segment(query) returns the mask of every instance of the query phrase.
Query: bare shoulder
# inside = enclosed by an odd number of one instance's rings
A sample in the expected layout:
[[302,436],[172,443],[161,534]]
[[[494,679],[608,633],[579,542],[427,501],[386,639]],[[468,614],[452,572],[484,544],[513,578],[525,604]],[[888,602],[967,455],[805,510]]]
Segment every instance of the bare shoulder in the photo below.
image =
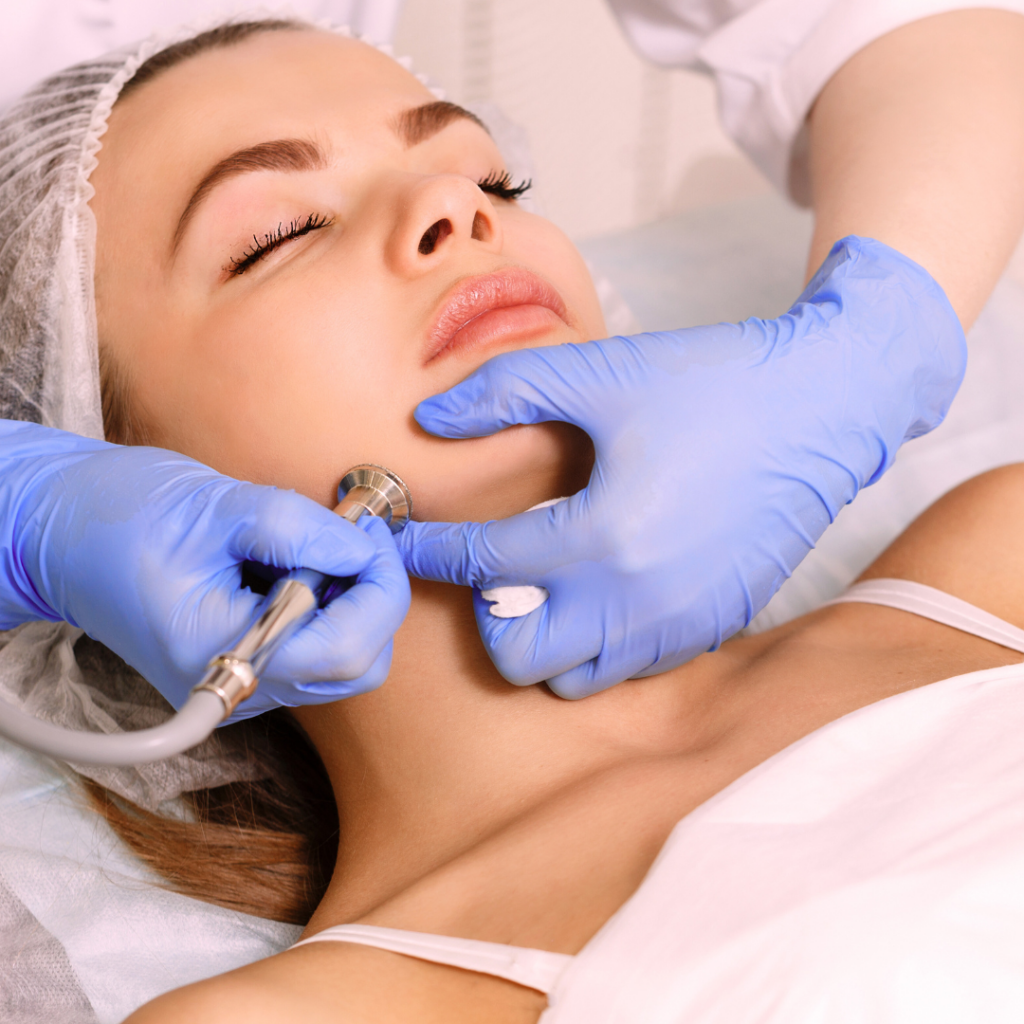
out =
[[[125,1024],[176,1024],[187,1021],[203,1024],[232,1024],[243,1021],[249,1024],[269,1024],[273,1021],[285,1024],[297,1019],[295,1002],[288,998],[289,993],[264,977],[257,964],[187,986],[164,994],[139,1009],[128,1018]],[[302,1018],[312,1024],[313,1020],[307,1013]]]
[[907,579],[940,589],[1024,628],[1024,463],[1016,463],[981,474],[950,491],[922,514],[865,572],[861,579],[892,577]]
[[268,1024],[429,1024],[535,1024],[547,1003],[541,994],[503,980],[430,963],[371,948],[326,941],[288,951],[238,970],[167,993],[136,1011],[124,1024]]

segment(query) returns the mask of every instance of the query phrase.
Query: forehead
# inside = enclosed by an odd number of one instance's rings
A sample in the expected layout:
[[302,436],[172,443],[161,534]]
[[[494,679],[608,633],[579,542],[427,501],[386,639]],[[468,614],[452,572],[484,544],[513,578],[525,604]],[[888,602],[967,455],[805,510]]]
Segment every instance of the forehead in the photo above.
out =
[[232,46],[207,51],[170,68],[115,105],[103,143],[108,152],[119,149],[121,158],[132,155],[171,156],[179,171],[261,138],[329,134],[337,128],[351,141],[388,130],[390,118],[409,107],[431,101],[433,95],[396,61],[363,43],[329,33],[310,30],[261,33]]

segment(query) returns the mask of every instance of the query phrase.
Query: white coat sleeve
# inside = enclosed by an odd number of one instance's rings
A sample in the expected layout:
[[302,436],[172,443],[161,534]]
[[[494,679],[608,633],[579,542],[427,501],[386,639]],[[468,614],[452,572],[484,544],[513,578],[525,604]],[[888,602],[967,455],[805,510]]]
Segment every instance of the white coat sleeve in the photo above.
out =
[[927,16],[956,9],[993,8],[1024,12],[1024,0],[608,0],[627,37],[642,55],[666,67],[690,67],[710,73],[716,79],[721,120],[726,131],[777,187],[801,201],[806,195],[806,174],[801,131],[815,98],[834,73],[861,48],[894,29]]

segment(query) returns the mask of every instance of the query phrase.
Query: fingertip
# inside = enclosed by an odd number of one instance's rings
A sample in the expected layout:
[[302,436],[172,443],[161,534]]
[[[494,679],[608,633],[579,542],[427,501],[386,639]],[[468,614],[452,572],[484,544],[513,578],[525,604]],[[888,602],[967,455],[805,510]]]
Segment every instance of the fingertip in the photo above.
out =
[[363,515],[357,523],[358,528],[368,536],[374,544],[375,549],[385,546],[390,548],[395,546],[395,536],[391,531],[390,527],[381,517],[374,515]]
[[414,550],[422,534],[422,524],[410,520],[401,531],[393,537],[397,549],[406,567],[407,571],[411,571],[411,562]]
[[411,575],[424,579],[466,586],[474,582],[475,565],[472,554],[472,543],[478,523],[453,523],[425,522],[421,523],[409,523],[398,539],[398,550],[406,569]]
[[571,674],[567,674],[547,680],[547,686],[553,693],[563,699],[571,701],[580,700],[600,691],[608,687],[599,685],[595,686],[591,681],[584,682],[574,678],[565,678]]
[[546,682],[552,692],[566,700],[579,700],[601,692],[634,677],[635,673],[628,667],[621,665],[611,665],[607,658],[599,655],[558,674],[554,674]]
[[290,683],[279,699],[288,706],[331,703],[377,689],[386,681],[390,671],[393,654],[393,642],[389,640],[362,673],[339,673],[335,678],[314,678]]
[[424,429],[431,430],[434,423],[438,421],[444,422],[449,418],[451,411],[447,397],[447,393],[432,396],[420,402],[414,410],[414,418]]
[[367,533],[310,499],[295,492],[267,489],[260,495],[257,508],[235,540],[235,553],[241,560],[250,559],[285,569],[304,567],[337,576],[354,575],[364,570],[372,561],[379,546]]

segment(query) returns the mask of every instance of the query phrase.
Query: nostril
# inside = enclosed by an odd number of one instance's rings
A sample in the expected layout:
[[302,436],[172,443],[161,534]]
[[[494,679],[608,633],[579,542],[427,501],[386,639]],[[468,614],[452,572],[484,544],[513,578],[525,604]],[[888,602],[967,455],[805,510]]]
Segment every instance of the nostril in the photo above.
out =
[[478,241],[489,241],[491,236],[491,229],[488,220],[478,211],[474,218],[471,231],[471,238]]
[[438,244],[454,231],[449,219],[443,219],[432,224],[422,236],[418,246],[418,253],[425,255],[433,254]]

